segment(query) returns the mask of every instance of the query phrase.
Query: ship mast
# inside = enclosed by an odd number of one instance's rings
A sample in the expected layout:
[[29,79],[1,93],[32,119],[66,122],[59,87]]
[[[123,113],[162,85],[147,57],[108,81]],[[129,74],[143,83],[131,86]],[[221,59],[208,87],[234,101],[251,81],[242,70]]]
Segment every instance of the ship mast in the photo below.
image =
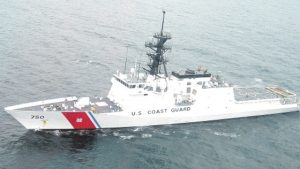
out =
[[162,23],[161,30],[159,33],[155,33],[151,42],[146,42],[144,46],[152,50],[150,51],[152,52],[147,52],[148,57],[149,55],[150,61],[148,65],[150,69],[151,70],[147,70],[151,75],[160,76],[157,74],[161,74],[161,65],[163,65],[164,73],[165,77],[169,77],[168,76],[166,65],[167,61],[165,55],[164,57],[164,53],[170,49],[172,48],[164,46],[165,42],[170,39],[171,39],[171,34],[169,33],[163,32],[164,25],[165,11],[163,11],[163,18]]

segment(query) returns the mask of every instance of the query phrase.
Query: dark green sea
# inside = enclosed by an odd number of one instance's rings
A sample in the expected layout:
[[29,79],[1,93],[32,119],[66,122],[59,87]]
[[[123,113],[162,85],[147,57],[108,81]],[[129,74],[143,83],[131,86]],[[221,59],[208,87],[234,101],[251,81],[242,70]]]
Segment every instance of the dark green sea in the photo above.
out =
[[165,30],[172,33],[172,51],[167,54],[169,61],[168,70],[176,70],[186,68],[195,68],[201,65],[206,66],[210,72],[222,75],[226,81],[241,86],[252,86],[279,85],[300,94],[300,0],[189,0],[185,1],[173,0],[158,1],[125,0],[0,0],[0,169],[87,169],[91,168],[112,169],[150,169],[154,168],[185,169],[293,169],[300,168],[300,112],[267,116],[188,124],[118,129],[106,129],[88,133],[63,133],[58,131],[44,132],[28,131],[2,109],[7,106],[34,101],[67,96],[105,96],[109,92],[111,75],[117,70],[123,70],[128,47],[128,66],[133,66],[134,59],[138,58],[144,63],[149,60],[145,54],[144,42],[156,32],[160,30],[162,15],[161,11],[166,9]]

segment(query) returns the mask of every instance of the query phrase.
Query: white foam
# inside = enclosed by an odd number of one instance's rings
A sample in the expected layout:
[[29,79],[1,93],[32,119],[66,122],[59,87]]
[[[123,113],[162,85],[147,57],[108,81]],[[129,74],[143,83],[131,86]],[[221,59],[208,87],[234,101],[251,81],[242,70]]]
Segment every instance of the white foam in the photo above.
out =
[[153,133],[157,133],[163,135],[170,135],[170,132],[166,132],[158,130],[153,130]]
[[55,136],[61,136],[61,132],[58,130],[54,130],[53,133]]
[[129,135],[127,136],[120,136],[121,139],[125,140],[129,140],[135,137],[134,135]]
[[140,128],[135,128],[131,131],[136,132],[142,131],[142,128],[138,127]]
[[254,78],[255,81],[260,83],[264,81],[263,80],[259,78]]
[[145,133],[144,135],[143,133],[141,137],[144,138],[151,138],[152,136],[152,134],[149,134]]
[[170,133],[168,132],[160,132],[160,134],[165,135],[170,135]]
[[184,132],[187,136],[188,135],[191,133],[189,130],[185,130]]
[[113,136],[119,136],[120,135],[119,132],[115,132],[117,131],[113,132]]
[[239,136],[240,135],[238,135],[234,133],[229,133],[217,132],[213,132],[214,135],[228,137],[235,138]]

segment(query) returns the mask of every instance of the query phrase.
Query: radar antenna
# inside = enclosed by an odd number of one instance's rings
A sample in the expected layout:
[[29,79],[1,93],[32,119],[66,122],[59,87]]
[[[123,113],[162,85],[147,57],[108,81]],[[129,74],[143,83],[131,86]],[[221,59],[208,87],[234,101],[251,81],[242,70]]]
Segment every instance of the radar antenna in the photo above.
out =
[[157,75],[161,73],[161,65],[163,65],[164,73],[165,77],[169,77],[168,76],[166,65],[167,61],[165,56],[164,55],[165,52],[171,49],[172,48],[164,46],[165,42],[170,39],[171,39],[171,34],[163,31],[164,25],[165,11],[163,11],[163,17],[161,29],[160,33],[155,33],[151,42],[146,42],[144,46],[152,50],[146,54],[150,57],[150,61],[148,65],[150,69],[151,70],[146,70],[152,75],[154,75],[159,77],[161,76]]

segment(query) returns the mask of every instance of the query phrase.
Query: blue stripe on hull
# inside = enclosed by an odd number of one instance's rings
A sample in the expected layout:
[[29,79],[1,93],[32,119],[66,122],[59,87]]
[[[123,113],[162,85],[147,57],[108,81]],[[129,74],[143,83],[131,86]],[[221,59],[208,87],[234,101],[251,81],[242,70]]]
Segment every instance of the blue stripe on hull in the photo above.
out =
[[97,127],[97,128],[101,128],[100,124],[99,124],[91,112],[88,112],[89,114],[92,118],[95,123],[96,123]]

